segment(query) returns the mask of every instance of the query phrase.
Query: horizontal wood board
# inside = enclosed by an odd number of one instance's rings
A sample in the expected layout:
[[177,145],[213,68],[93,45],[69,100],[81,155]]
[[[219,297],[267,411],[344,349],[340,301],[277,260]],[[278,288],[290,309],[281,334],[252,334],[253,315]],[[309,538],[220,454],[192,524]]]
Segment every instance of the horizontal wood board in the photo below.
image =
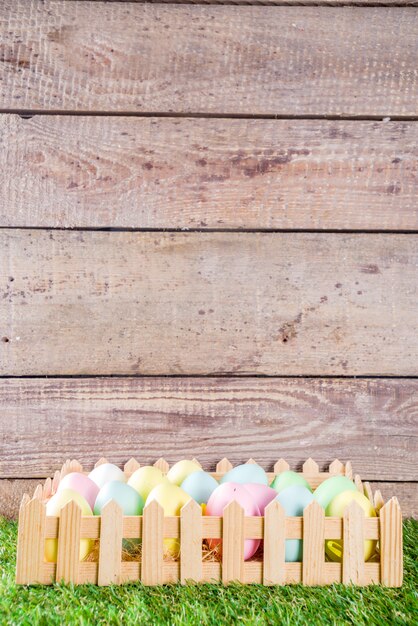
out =
[[286,233],[172,233],[90,232],[4,229],[0,233],[0,277],[3,295],[0,305],[0,374],[5,375],[129,374],[134,375],[217,374],[316,375],[418,375],[418,345],[416,318],[418,290],[418,235]]
[[0,427],[3,434],[0,445],[0,478],[26,478],[51,476],[66,458],[77,458],[88,470],[100,455],[122,465],[133,455],[141,464],[153,462],[163,455],[170,464],[182,458],[196,458],[210,470],[223,455],[236,464],[253,458],[269,471],[279,458],[284,458],[293,469],[300,469],[301,462],[311,455],[322,467],[337,457],[342,461],[351,460],[355,471],[365,480],[384,481],[418,481],[416,414],[418,402],[418,380],[385,379],[377,380],[315,379],[107,378],[75,379],[4,379],[0,381]]
[[116,117],[44,116],[23,119],[17,115],[1,115],[0,123],[0,225],[16,227],[104,227],[172,229],[346,229],[373,230],[418,230],[418,178],[418,124],[411,122],[381,122],[310,120],[186,119]]
[[3,35],[0,51],[0,109],[9,110],[200,113],[204,114],[378,116],[417,116],[418,110],[417,42],[418,13],[416,8],[338,7],[201,6],[128,3],[5,0],[0,4],[0,29]]

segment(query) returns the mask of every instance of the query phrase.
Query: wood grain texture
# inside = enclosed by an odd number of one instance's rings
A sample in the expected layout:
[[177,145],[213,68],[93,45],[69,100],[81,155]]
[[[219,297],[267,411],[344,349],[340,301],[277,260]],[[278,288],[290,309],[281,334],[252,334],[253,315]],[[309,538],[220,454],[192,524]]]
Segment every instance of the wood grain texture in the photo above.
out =
[[84,2],[4,0],[0,8],[0,28],[2,32],[0,75],[0,109],[25,110],[162,112],[236,114],[416,116],[418,112],[417,39],[418,14],[414,8],[344,7],[304,7],[204,6]]
[[[301,469],[301,463],[309,453],[318,461],[322,469],[337,456],[343,460],[352,459],[355,469],[364,480],[385,481],[418,481],[416,417],[418,402],[418,380],[272,379],[171,379],[170,378],[168,379],[13,379],[0,381],[0,432],[0,477],[27,478],[52,476],[66,458],[74,457],[80,460],[86,470],[92,467],[99,454],[105,454],[109,461],[121,465],[133,455],[141,464],[154,462],[162,453],[170,463],[196,455],[205,469],[212,470],[223,452],[235,464],[245,462],[251,455],[269,471],[279,457],[285,458],[293,469]],[[401,501],[402,507],[416,508],[418,503],[411,486],[411,503]],[[7,491],[12,493],[19,487],[14,482],[5,484]],[[398,493],[388,488],[382,495],[388,497]]]
[[376,375],[418,375],[418,336],[416,332],[418,241],[418,235],[273,233],[154,233],[5,230],[0,233],[1,320],[0,373],[4,375],[93,374],[159,374]]
[[0,121],[0,225],[32,227],[87,227],[237,229],[305,229],[418,230],[418,210],[416,200],[418,193],[418,124],[407,122],[384,122],[305,120],[188,119],[68,116],[37,116],[25,120],[17,115],[2,115]]

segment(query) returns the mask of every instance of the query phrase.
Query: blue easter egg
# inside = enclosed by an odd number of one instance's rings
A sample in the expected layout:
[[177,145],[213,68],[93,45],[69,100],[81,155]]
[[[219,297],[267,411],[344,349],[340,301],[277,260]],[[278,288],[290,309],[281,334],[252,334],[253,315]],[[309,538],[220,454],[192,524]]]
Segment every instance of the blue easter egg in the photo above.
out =
[[263,468],[256,464],[252,463],[247,463],[235,467],[228,471],[224,476],[220,478],[220,483],[233,482],[241,484],[250,483],[257,483],[265,485],[268,485],[268,478],[266,473]]
[[[276,498],[283,508],[287,517],[296,516],[303,516],[303,511],[314,499],[312,492],[307,489],[306,487],[298,485],[287,487],[287,488],[280,492]],[[303,541],[298,539],[286,539],[285,558],[286,562],[299,562],[302,560],[303,550]]]
[[181,488],[199,504],[207,503],[211,494],[218,486],[218,482],[210,473],[200,470],[201,471],[196,471],[188,475],[181,484]]

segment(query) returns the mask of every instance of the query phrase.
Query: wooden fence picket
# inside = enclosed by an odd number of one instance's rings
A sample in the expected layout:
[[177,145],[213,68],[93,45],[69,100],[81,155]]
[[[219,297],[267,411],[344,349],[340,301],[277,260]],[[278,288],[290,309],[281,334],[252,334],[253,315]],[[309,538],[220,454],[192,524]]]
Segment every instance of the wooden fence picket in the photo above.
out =
[[158,468],[164,474],[166,474],[169,470],[169,465],[167,461],[163,458],[159,458],[154,464],[154,466]]
[[289,470],[290,468],[289,464],[282,458],[280,458],[274,465],[274,474],[278,474],[283,472]]
[[128,478],[140,467],[140,463],[134,458],[132,457],[125,463],[124,468],[124,473],[127,478]]
[[66,583],[78,583],[80,555],[81,515],[81,510],[75,501],[71,501],[61,509],[58,530],[58,550],[57,554],[56,581],[63,581]]
[[282,585],[285,581],[285,513],[283,508],[277,500],[273,500],[265,509],[264,530],[263,570],[263,585]]
[[216,468],[216,472],[219,473],[225,473],[229,471],[233,466],[230,462],[225,456],[222,460],[217,463]]
[[379,516],[380,522],[380,548],[381,570],[381,583],[386,586],[393,587],[401,587],[403,578],[403,551],[402,528],[402,514],[396,497],[392,497],[380,510]]
[[163,583],[163,555],[164,513],[162,507],[155,501],[153,501],[145,507],[143,513],[143,527],[141,569],[141,580],[144,585],[157,585]]
[[353,501],[344,511],[343,520],[343,545],[342,568],[342,582],[346,584],[352,583],[358,585],[363,585],[365,571],[364,550],[364,525],[365,517],[364,512],[357,502]]
[[16,566],[16,584],[30,584],[42,582],[42,570],[44,558],[45,544],[45,530],[46,516],[45,505],[37,497],[30,500],[24,498],[20,507],[19,516],[18,536]]
[[345,471],[344,465],[342,462],[337,459],[335,459],[329,466],[329,474],[332,475],[337,475],[344,474],[344,469]]
[[227,583],[234,581],[239,581],[243,582],[244,564],[244,510],[236,501],[232,501],[225,507],[223,512],[222,535],[222,582]]
[[323,572],[325,561],[325,538],[324,534],[325,522],[325,517],[324,510],[318,502],[313,501],[305,508],[303,516],[303,555],[302,578],[304,585],[321,585],[323,580]]
[[113,584],[120,584],[121,580],[123,525],[123,511],[115,501],[111,501],[106,504],[101,513],[99,554],[98,575],[98,585],[103,586]]
[[191,500],[183,506],[181,510],[180,531],[180,578],[182,585],[188,581],[199,582],[202,578],[202,510],[198,503],[193,500]]

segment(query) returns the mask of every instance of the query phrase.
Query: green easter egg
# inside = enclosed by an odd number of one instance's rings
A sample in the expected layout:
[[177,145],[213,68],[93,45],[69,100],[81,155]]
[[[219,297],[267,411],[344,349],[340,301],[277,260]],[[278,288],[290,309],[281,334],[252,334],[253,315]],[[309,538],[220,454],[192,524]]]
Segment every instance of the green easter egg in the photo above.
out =
[[292,486],[301,486],[307,489],[312,492],[312,490],[309,484],[305,478],[299,473],[289,470],[287,470],[277,475],[271,484],[271,487],[279,493],[286,488]]

